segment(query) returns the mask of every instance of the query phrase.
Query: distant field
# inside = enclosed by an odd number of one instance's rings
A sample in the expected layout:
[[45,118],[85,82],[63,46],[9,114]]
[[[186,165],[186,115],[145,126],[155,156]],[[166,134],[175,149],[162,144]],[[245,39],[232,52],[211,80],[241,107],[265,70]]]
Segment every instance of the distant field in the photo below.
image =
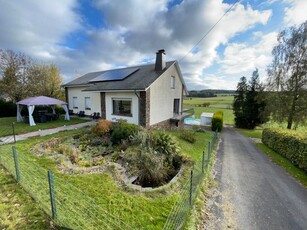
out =
[[[184,104],[184,108],[193,108],[195,112],[195,118],[200,118],[201,113],[206,112],[208,112],[213,113],[219,110],[223,111],[224,115],[224,124],[228,124],[233,125],[234,123],[234,117],[232,107],[232,105],[234,97],[232,96],[217,96],[219,97],[205,98],[186,98],[183,103]],[[209,107],[200,107],[204,104],[202,103],[210,103]]]

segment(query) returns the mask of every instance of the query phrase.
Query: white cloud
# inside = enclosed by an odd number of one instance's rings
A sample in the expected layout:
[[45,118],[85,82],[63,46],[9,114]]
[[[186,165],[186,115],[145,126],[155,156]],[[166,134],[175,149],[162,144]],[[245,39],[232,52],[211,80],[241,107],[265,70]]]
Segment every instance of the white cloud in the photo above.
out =
[[285,8],[285,14],[284,21],[287,26],[297,25],[302,23],[306,21],[307,19],[307,1],[305,0],[285,0],[283,1],[291,6]]
[[[40,60],[53,62],[59,66],[66,81],[73,77],[76,71],[80,74],[117,66],[140,64],[145,60],[154,60],[156,49],[166,48],[167,60],[179,59],[182,71],[190,89],[196,87],[227,86],[230,78],[224,78],[225,74],[218,75],[214,84],[213,76],[203,76],[204,70],[223,58],[223,70],[233,72],[240,66],[227,57],[238,55],[248,57],[257,63],[246,63],[246,71],[263,62],[266,57],[243,45],[231,43],[225,58],[218,55],[217,48],[222,44],[227,47],[230,39],[245,31],[250,30],[258,24],[265,25],[273,14],[271,10],[258,11],[249,6],[244,7],[241,3],[236,5],[197,47],[197,52],[188,54],[184,60],[180,60],[225,12],[231,6],[220,0],[204,0],[185,1],[168,10],[168,0],[149,0],[145,2],[140,0],[94,0],[93,5],[100,11],[104,18],[105,28],[88,28],[82,20],[82,15],[75,10],[80,6],[76,0],[62,0],[46,1],[26,0],[22,1],[1,1],[0,16],[1,27],[0,48],[9,48],[22,51]],[[77,31],[84,32],[86,37],[86,42],[76,49],[69,48],[62,45],[69,36]],[[244,58],[235,57],[238,63],[244,63]],[[238,48],[242,49],[239,53]]]
[[1,27],[0,28],[0,40],[1,48],[9,48],[22,51],[36,58],[52,58],[53,56],[52,52],[54,48],[52,47],[62,42],[68,34],[80,28],[80,18],[72,9],[78,6],[76,0],[69,0],[65,1],[57,0],[50,1],[44,0],[41,1],[31,0],[25,1],[1,1],[0,16]]
[[[228,83],[234,88],[239,80],[240,77],[245,76],[248,78],[251,76],[253,71],[258,68],[260,79],[263,83],[265,81],[267,76],[266,69],[268,65],[272,62],[272,57],[271,52],[274,46],[277,45],[277,32],[272,32],[262,36],[260,40],[256,44],[240,43],[232,43],[228,45],[224,52],[224,57],[220,62],[222,71],[222,75],[227,76],[223,79],[229,79]],[[256,32],[257,36],[260,35]]]
[[257,43],[252,45],[245,43],[239,43],[241,44],[235,43],[229,44],[225,50],[223,59],[220,63],[225,74],[230,74],[230,75],[242,73],[251,72],[256,68],[264,72],[267,65],[271,63],[272,59],[271,53],[273,48],[277,43],[277,33],[273,32],[262,36],[261,40]]

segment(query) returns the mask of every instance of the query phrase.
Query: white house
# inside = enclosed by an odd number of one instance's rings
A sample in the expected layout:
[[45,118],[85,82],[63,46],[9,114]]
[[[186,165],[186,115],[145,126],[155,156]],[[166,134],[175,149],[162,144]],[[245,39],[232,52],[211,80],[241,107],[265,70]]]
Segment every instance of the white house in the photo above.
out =
[[101,117],[108,120],[115,121],[118,119],[123,119],[130,123],[132,123],[146,127],[153,126],[160,126],[179,125],[186,114],[182,114],[182,109],[183,95],[187,95],[187,90],[177,61],[173,61],[165,62],[165,50],[159,50],[156,54],[156,63],[117,69],[88,73],[64,85],[66,95],[66,99],[70,109],[75,113],[85,110],[85,115],[90,115],[99,112]]

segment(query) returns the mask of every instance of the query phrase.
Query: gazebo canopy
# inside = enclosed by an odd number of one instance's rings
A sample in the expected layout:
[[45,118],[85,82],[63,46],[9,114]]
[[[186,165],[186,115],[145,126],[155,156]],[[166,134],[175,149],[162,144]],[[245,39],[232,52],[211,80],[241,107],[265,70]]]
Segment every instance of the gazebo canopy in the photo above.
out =
[[70,120],[67,105],[67,103],[57,99],[49,97],[43,96],[39,96],[35,97],[32,97],[24,99],[16,103],[17,105],[17,121],[19,122],[23,120],[20,111],[21,111],[20,106],[21,105],[26,105],[28,109],[29,115],[29,120],[30,126],[34,126],[36,125],[35,123],[32,115],[35,107],[37,105],[46,105],[51,106],[54,114],[55,114],[55,105],[58,104],[62,105],[65,111],[65,120]]
[[38,96],[36,97],[32,97],[24,99],[16,103],[16,104],[25,105],[54,105],[59,104],[63,105],[67,104],[67,103],[57,99],[49,97],[43,96]]

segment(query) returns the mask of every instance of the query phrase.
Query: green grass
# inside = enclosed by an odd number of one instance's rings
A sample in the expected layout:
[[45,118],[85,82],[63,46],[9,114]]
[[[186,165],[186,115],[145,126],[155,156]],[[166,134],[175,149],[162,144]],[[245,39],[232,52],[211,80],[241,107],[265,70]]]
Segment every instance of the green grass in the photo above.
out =
[[0,165],[0,229],[50,229],[49,223],[50,219],[38,206],[28,194],[18,185],[13,177]]
[[248,137],[255,138],[260,138],[261,140],[262,136],[262,132],[264,130],[260,128],[252,129],[254,130],[247,129],[243,129],[237,128],[238,131],[244,135]]
[[[71,175],[61,173],[57,171],[56,163],[52,159],[45,157],[37,157],[32,154],[30,149],[34,145],[50,138],[50,137],[41,137],[16,143],[16,147],[19,154],[21,176],[23,185],[35,198],[41,201],[41,206],[46,212],[50,214],[47,179],[47,169],[54,170],[55,186],[58,201],[62,204],[58,206],[59,224],[64,225],[68,223],[81,229],[91,223],[95,226],[99,225],[104,226],[103,221],[111,222],[112,220],[119,223],[119,219],[131,225],[133,229],[162,229],[174,203],[178,198],[178,194],[181,190],[182,184],[189,175],[189,169],[186,168],[181,178],[173,185],[159,191],[147,192],[141,192],[132,190],[114,181],[115,174],[111,173],[97,174]],[[203,149],[207,147],[209,141],[212,137],[212,133],[197,133],[197,142],[193,144],[184,141],[179,138],[177,133],[171,132],[175,137],[180,145],[183,154],[199,161],[201,158]],[[2,146],[2,159],[6,161],[9,169],[13,172],[13,162],[11,158],[11,145]],[[77,131],[68,131],[52,135],[57,137],[71,135]],[[116,217],[115,218],[109,215],[110,214]],[[93,216],[97,216],[96,220]]]
[[302,170],[293,165],[290,161],[285,158],[272,150],[264,144],[262,143],[258,143],[257,145],[272,161],[273,162],[278,165],[284,169],[293,177],[305,187],[307,188],[307,174]]
[[87,122],[88,120],[72,117],[71,116],[70,121],[66,121],[64,120],[64,116],[60,116],[59,120],[54,121],[50,121],[45,123],[36,123],[36,126],[31,126],[28,124],[21,122],[16,122],[16,117],[0,118],[0,137],[5,136],[12,135],[12,123],[16,124],[15,125],[15,133],[18,134],[41,130],[46,129],[54,128],[66,125],[78,124],[79,123]]
[[[201,114],[205,112],[213,113],[219,110],[223,111],[224,115],[224,124],[234,125],[234,116],[232,108],[233,98],[235,97],[231,96],[217,96],[219,97],[207,98],[192,98],[192,100],[189,98],[185,99],[183,103],[184,104],[184,108],[193,108],[195,112],[195,118],[199,119]],[[209,102],[211,106],[207,107],[196,107],[196,105],[200,105],[204,103],[205,102]]]

